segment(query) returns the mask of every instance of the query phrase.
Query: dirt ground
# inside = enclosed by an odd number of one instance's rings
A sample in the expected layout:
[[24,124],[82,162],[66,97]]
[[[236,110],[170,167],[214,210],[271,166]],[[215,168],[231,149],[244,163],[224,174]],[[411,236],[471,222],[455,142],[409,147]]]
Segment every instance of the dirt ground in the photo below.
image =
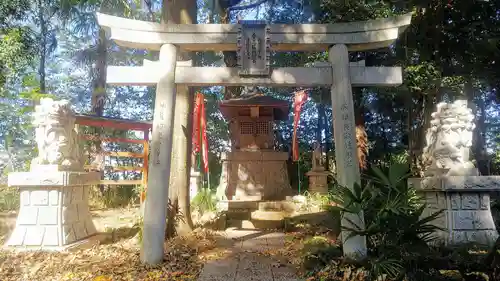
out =
[[[129,281],[147,280],[192,281],[196,280],[206,260],[218,257],[221,250],[217,250],[217,240],[221,240],[220,236],[213,232],[201,229],[194,230],[190,235],[183,237],[176,237],[165,242],[164,263],[153,267],[143,265],[140,260],[140,241],[139,228],[136,223],[140,208],[121,209],[97,210],[92,212],[94,223],[99,232],[103,233],[105,238],[100,244],[88,249],[62,253],[52,252],[16,252],[0,249],[0,274],[2,281],[62,281],[66,280],[91,281],[116,281],[120,280]],[[16,213],[2,213],[0,217],[1,244],[5,243],[15,225]]]

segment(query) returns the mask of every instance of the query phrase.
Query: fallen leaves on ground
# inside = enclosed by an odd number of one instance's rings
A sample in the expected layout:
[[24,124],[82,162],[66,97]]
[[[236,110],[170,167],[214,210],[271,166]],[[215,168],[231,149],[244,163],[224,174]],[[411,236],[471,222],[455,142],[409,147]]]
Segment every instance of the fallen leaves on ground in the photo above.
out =
[[157,266],[152,267],[142,265],[140,261],[140,251],[139,244],[135,238],[124,240],[117,243],[105,245],[99,245],[89,249],[68,253],[32,252],[24,252],[0,251],[0,275],[3,281],[48,281],[52,280],[63,281],[71,280],[88,281],[153,280],[187,281],[196,279],[203,265],[203,260],[199,258],[200,254],[215,247],[215,234],[205,230],[195,230],[192,234],[186,237],[177,237],[166,242],[164,262]]

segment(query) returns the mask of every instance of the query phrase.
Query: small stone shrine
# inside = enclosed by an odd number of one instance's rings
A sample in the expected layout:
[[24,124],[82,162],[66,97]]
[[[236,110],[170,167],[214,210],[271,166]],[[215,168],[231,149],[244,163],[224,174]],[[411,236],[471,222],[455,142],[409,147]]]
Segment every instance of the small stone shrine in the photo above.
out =
[[29,172],[17,172],[8,174],[8,185],[20,188],[20,208],[16,222],[16,226],[5,246],[23,250],[63,250],[80,246],[87,245],[92,241],[84,239],[97,234],[89,209],[88,198],[90,185],[100,182],[100,172],[84,172],[82,157],[75,129],[75,116],[68,101],[54,101],[50,99],[42,99],[39,105],[35,107],[34,121],[38,153],[38,157],[33,160]]
[[273,125],[275,121],[288,119],[289,105],[287,101],[276,99],[258,92],[256,88],[250,88],[248,92],[237,98],[221,102],[220,108],[230,127],[231,152],[223,153],[221,157],[222,163],[222,172],[217,194],[219,199],[248,201],[259,200],[281,200],[290,194],[291,189],[288,177],[286,162],[288,158],[288,153],[273,150],[275,143]]
[[432,114],[431,128],[427,132],[426,137],[427,145],[424,150],[425,156],[429,164],[424,178],[414,178],[409,180],[409,185],[414,187],[422,193],[427,205],[422,216],[428,216],[439,211],[444,210],[443,214],[435,220],[433,224],[445,229],[437,234],[440,240],[448,244],[458,244],[472,242],[490,245],[494,244],[498,235],[490,208],[490,192],[498,190],[500,185],[500,176],[480,176],[477,170],[469,158],[469,150],[472,144],[473,122],[474,116],[464,100],[458,100],[452,103],[438,103],[437,111]]
[[328,185],[327,180],[330,173],[326,171],[323,164],[321,147],[319,143],[314,143],[314,149],[312,155],[312,169],[306,174],[309,178],[309,192],[312,194],[318,193],[323,195],[328,193]]

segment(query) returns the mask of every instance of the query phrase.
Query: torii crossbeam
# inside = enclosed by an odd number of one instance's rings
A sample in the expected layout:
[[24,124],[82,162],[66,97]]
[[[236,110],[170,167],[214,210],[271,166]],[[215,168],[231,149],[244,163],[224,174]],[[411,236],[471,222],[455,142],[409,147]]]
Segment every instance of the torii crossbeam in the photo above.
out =
[[[410,24],[411,14],[391,18],[359,22],[328,24],[300,24],[296,25],[268,24],[264,22],[243,22],[239,24],[162,24],[126,19],[97,13],[99,24],[108,31],[111,39],[121,46],[133,48],[161,51],[159,62],[145,61],[143,66],[134,67],[122,66],[108,66],[107,83],[115,85],[157,85],[154,114],[151,159],[149,167],[148,193],[145,205],[142,260],[147,263],[160,263],[163,257],[163,247],[166,203],[170,173],[170,161],[172,146],[172,128],[174,112],[176,85],[200,86],[223,85],[261,85],[277,87],[314,86],[331,86],[331,91],[338,184],[351,188],[360,181],[360,172],[357,158],[352,86],[394,86],[402,83],[401,67],[369,67],[349,62],[348,51],[371,50],[390,46]],[[323,51],[329,50],[329,62],[315,67],[273,68],[268,64],[270,51]],[[214,67],[193,67],[188,63],[176,61],[177,52],[181,51],[238,51],[238,68]],[[344,255],[366,255],[366,237],[356,236],[346,239],[348,233],[342,232]],[[351,222],[364,229],[363,212],[359,214],[345,214],[341,225],[354,227]]]

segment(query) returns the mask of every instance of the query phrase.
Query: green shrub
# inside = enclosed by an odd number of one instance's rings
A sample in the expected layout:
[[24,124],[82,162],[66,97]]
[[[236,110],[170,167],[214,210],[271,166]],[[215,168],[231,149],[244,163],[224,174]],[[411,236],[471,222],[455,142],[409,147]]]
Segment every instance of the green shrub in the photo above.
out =
[[191,202],[191,206],[193,210],[197,211],[202,215],[203,213],[215,211],[216,210],[217,202],[215,195],[215,192],[208,188],[201,188]]
[[19,190],[16,188],[4,186],[0,186],[0,211],[4,212],[7,211],[16,211],[19,209],[20,203],[20,199]]
[[352,190],[341,186],[334,186],[330,195],[333,204],[329,208],[333,215],[364,211],[365,228],[361,230],[356,227],[343,229],[354,235],[366,236],[368,249],[367,257],[363,260],[350,260],[323,253],[329,247],[326,239],[317,238],[304,242],[308,245],[306,257],[313,256],[304,260],[304,266],[308,267],[310,280],[319,281],[355,280],[434,281],[459,281],[500,280],[500,238],[493,249],[485,249],[484,246],[470,244],[457,247],[446,247],[437,243],[428,243],[434,241],[435,232],[442,229],[430,223],[441,213],[426,217],[422,216],[425,205],[414,189],[408,188],[407,179],[410,175],[408,167],[401,163],[385,168],[375,168],[363,178],[363,184],[354,186]]
[[[307,191],[306,191],[302,194],[305,198],[305,202],[301,203],[299,207],[299,211],[303,211],[308,212],[316,210],[324,210],[325,208],[328,204],[330,200],[330,199],[327,195],[323,195],[318,193],[314,193],[314,194]],[[299,204],[299,201],[295,203]]]
[[331,211],[339,211],[343,213],[358,213],[362,210],[364,211],[365,229],[357,227],[343,229],[351,232],[348,238],[357,235],[365,236],[368,244],[368,258],[361,263],[369,272],[372,277],[377,278],[384,276],[389,278],[398,279],[413,276],[420,276],[431,269],[419,263],[420,259],[428,256],[431,251],[429,244],[435,237],[435,232],[441,229],[429,223],[441,213],[437,213],[427,217],[421,217],[425,206],[414,190],[407,185],[407,179],[410,175],[408,166],[403,164],[394,164],[385,169],[379,168],[373,168],[372,173],[366,176],[366,182],[363,186],[355,185],[352,190],[346,187],[338,186],[332,189],[331,200],[337,205],[329,207]]
[[117,208],[126,207],[130,205],[134,205],[139,203],[140,188],[137,186],[125,185],[127,186],[112,186],[104,187],[101,191],[98,186],[92,186],[90,193],[90,199],[89,204],[94,208],[100,209],[107,208]]

